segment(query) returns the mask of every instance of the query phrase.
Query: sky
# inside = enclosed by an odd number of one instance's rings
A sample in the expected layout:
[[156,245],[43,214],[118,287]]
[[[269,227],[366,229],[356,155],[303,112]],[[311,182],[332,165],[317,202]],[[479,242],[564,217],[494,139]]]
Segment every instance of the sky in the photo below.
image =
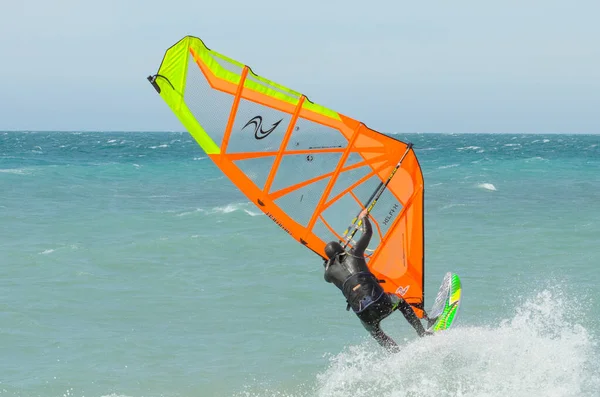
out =
[[439,132],[453,133],[600,133],[600,1],[529,0],[492,2],[478,0],[409,2],[398,0],[365,1],[349,0],[306,0],[299,2],[275,0],[238,1],[136,0],[6,0],[0,13],[0,130],[135,131],[184,131],[182,126],[145,78],[157,71],[166,49],[186,35],[199,36],[210,48],[246,64],[258,74],[307,95],[312,101],[362,121],[372,128],[387,133]]

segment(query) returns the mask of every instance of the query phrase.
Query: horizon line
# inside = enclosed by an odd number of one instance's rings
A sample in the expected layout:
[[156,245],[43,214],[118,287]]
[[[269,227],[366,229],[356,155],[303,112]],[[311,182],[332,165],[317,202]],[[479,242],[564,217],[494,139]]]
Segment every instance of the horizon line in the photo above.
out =
[[[390,133],[379,131],[375,131],[387,135],[395,135],[408,134],[412,135],[423,134],[461,135],[473,135],[477,134],[484,135],[541,135],[545,134],[552,135],[600,135],[600,132],[396,132]],[[77,130],[37,130],[31,129],[9,130],[0,129],[0,133],[50,133],[54,132],[77,133],[190,133],[185,130],[102,130],[87,129]]]

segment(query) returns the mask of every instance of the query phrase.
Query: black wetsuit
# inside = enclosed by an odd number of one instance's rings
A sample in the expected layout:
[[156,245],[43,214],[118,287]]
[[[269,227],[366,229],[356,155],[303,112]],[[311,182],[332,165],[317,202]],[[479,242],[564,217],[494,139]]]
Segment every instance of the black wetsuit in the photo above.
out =
[[[372,225],[366,216],[363,221],[365,225],[365,231],[354,247],[347,253],[340,256],[330,259],[326,264],[324,276],[326,282],[335,284],[342,292],[348,303],[347,309],[352,308],[365,328],[377,341],[381,345],[391,350],[395,350],[397,346],[395,342],[380,329],[380,322],[395,310],[390,294],[385,293],[376,277],[369,271],[364,257],[364,253],[370,241],[372,234]],[[420,336],[425,335],[425,330],[410,305],[399,297],[399,303],[397,307],[403,314],[406,319],[415,329]]]

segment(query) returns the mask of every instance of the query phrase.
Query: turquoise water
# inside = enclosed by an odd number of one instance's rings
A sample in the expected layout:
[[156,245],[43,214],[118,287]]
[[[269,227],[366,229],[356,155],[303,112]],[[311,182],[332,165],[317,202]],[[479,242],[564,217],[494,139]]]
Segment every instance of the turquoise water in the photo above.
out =
[[400,315],[383,326],[403,346],[399,355],[385,355],[346,308],[339,291],[323,281],[321,260],[295,242],[256,209],[221,174],[187,133],[0,132],[0,396],[295,396],[597,396],[600,389],[599,335],[600,287],[600,135],[466,135],[421,134],[398,136],[414,143],[425,175],[426,213],[426,306],[430,308],[445,271],[455,271],[463,278],[464,298],[456,328],[432,338],[419,339]]

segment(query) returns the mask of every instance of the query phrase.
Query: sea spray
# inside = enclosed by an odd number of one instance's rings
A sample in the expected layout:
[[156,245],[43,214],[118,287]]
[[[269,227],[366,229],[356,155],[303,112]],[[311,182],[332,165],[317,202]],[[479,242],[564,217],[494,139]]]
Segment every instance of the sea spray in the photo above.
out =
[[520,304],[512,318],[502,320],[496,326],[478,327],[458,327],[431,337],[413,340],[402,346],[400,353],[388,355],[364,345],[350,347],[342,353],[332,358],[330,367],[318,377],[319,388],[316,395],[320,397],[353,396],[405,397],[436,396],[492,397],[497,396],[594,396],[600,388],[600,382],[595,370],[598,369],[596,343],[584,325],[572,319],[569,313],[574,309],[572,303],[556,291],[542,290]]

